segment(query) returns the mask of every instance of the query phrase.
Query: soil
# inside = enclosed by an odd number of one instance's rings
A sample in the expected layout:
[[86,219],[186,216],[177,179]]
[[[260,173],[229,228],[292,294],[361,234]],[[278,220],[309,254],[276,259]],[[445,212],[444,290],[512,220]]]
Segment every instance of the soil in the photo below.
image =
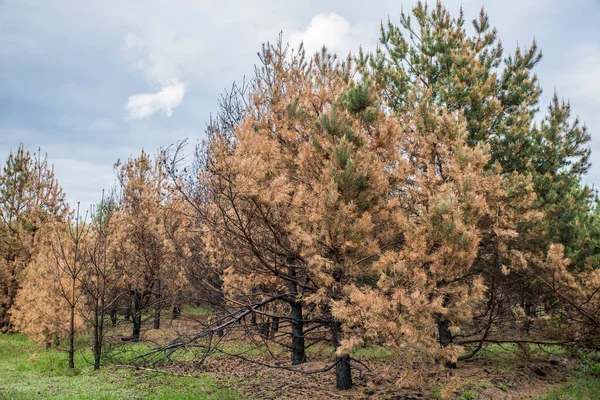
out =
[[204,372],[220,380],[222,385],[237,389],[248,399],[276,399],[280,400],[295,399],[379,399],[402,400],[442,398],[441,389],[453,387],[445,396],[457,399],[470,392],[473,397],[462,397],[486,400],[503,400],[539,398],[552,389],[565,384],[571,375],[571,367],[569,359],[561,358],[524,362],[501,368],[492,361],[476,360],[462,362],[457,369],[444,369],[409,387],[402,388],[397,384],[399,375],[389,374],[390,364],[385,360],[360,360],[364,365],[355,365],[353,372],[354,387],[347,391],[338,391],[335,387],[335,374],[333,370],[320,373],[310,373],[332,365],[326,360],[311,361],[291,371],[285,368],[260,366],[264,360],[260,358],[249,358],[257,363],[233,357],[226,358],[209,358],[199,367],[177,363],[167,367],[174,373],[188,374],[198,372]]
[[[572,375],[573,361],[567,357],[557,356],[545,356],[535,360],[524,361],[516,357],[507,362],[477,358],[461,362],[456,369],[434,367],[420,380],[414,381],[411,387],[402,387],[401,370],[396,370],[389,359],[363,358],[358,362],[353,362],[353,388],[347,391],[338,391],[335,387],[335,373],[333,369],[319,373],[313,372],[325,369],[333,363],[331,357],[322,354],[310,356],[309,362],[290,369],[288,357],[285,353],[272,358],[253,356],[247,356],[243,359],[233,356],[207,357],[200,366],[191,362],[173,361],[158,368],[172,373],[186,375],[198,373],[206,373],[218,379],[222,386],[238,389],[246,399],[309,399],[313,400],[342,399],[418,399],[463,398],[503,400],[539,398],[552,389],[566,384]],[[174,332],[166,328],[159,331],[146,331],[145,340],[161,342],[171,338]],[[187,323],[178,321],[177,331],[187,327]],[[121,335],[117,334],[111,339],[119,340]]]

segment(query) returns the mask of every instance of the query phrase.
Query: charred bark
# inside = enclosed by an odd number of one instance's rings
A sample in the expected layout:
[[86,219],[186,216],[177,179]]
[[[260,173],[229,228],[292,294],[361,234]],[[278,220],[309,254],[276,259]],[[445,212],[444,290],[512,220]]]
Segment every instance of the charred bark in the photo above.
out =
[[[336,353],[336,388],[339,390],[348,390],[353,386],[351,370],[350,356],[346,355],[338,356]],[[341,323],[334,320],[331,324],[331,332],[335,351],[341,346]]]
[[[436,314],[436,320],[438,329],[439,341],[440,348],[444,348],[451,344],[453,339],[452,334],[450,330],[450,322],[440,313]],[[444,365],[448,368],[456,368],[457,364],[454,362],[448,362]]]
[[153,328],[156,329],[160,329],[161,312],[162,304],[162,287],[161,282],[159,279],[156,284],[155,303],[154,317],[154,321]]
[[178,319],[181,315],[181,311],[180,306],[176,304],[176,305],[173,306],[172,311],[172,320],[174,320]]
[[272,339],[274,339],[277,332],[278,332],[279,328],[279,317],[277,316],[273,316],[271,322],[270,334]]
[[300,302],[295,301],[291,303],[291,320],[292,318],[291,326],[292,334],[291,357],[292,366],[304,363],[306,361],[305,346],[305,341],[303,329],[303,308]]
[[133,323],[132,340],[134,342],[139,342],[141,330],[142,320],[142,314],[141,303],[142,301],[140,292],[136,290],[133,293],[133,308],[131,318]]

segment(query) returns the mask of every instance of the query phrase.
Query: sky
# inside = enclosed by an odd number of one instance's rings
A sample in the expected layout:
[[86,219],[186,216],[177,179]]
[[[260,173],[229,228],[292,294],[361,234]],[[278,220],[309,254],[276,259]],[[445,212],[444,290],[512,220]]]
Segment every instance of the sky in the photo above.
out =
[[[0,161],[23,142],[27,149],[45,151],[72,206],[80,200],[84,206],[99,201],[102,189],[109,189],[115,179],[113,163],[139,154],[142,148],[151,153],[184,139],[194,142],[203,138],[206,121],[217,109],[218,96],[233,83],[251,75],[262,43],[277,40],[279,33],[295,47],[302,40],[310,53],[325,45],[332,51],[344,55],[359,48],[375,49],[381,21],[398,21],[401,10],[409,11],[417,1],[287,0],[219,1],[185,0],[0,0]],[[591,185],[600,186],[600,0],[449,0],[444,3],[455,15],[462,3],[467,21],[475,18],[483,5],[489,14],[491,24],[497,28],[506,52],[512,52],[517,45],[529,46],[534,38],[545,54],[537,70],[543,89],[541,108],[545,109],[553,93],[571,101],[572,109],[586,124],[592,136],[592,167],[584,180]]]

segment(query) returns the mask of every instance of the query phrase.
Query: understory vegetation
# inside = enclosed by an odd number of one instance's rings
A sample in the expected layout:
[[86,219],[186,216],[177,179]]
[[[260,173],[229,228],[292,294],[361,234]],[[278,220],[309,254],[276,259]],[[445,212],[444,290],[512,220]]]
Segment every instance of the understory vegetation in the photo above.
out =
[[83,337],[79,339],[82,349],[76,353],[77,369],[69,369],[65,353],[56,349],[47,350],[30,342],[26,336],[18,334],[0,335],[0,399],[7,399],[144,399],[242,399],[241,395],[234,389],[222,388],[218,381],[203,374],[197,374],[189,376],[174,376],[167,373],[148,371],[143,371],[107,364],[105,369],[93,371],[93,355],[89,350],[85,350],[84,340],[89,338]]
[[590,133],[572,113],[570,104],[555,94],[547,108],[540,105],[542,87],[534,71],[542,56],[536,42],[507,54],[483,10],[469,25],[461,12],[455,17],[441,4],[418,3],[412,11],[382,25],[379,47],[371,53],[358,49],[349,56],[332,54],[325,48],[313,55],[289,47],[281,40],[263,45],[253,78],[223,95],[203,141],[194,147],[185,142],[173,144],[152,155],[145,151],[113,164],[118,183],[89,210],[69,206],[47,157],[20,147],[10,154],[0,176],[0,395],[9,398],[403,398],[422,397],[451,399],[504,398],[592,398],[599,393],[600,303],[600,212],[597,193],[581,181],[590,166]]

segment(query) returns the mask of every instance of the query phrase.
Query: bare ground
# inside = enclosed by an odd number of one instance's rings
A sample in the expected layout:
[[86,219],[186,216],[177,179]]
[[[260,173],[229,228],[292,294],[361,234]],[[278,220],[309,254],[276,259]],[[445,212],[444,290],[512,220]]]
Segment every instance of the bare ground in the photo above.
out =
[[[187,375],[202,372],[217,378],[223,385],[237,389],[248,399],[399,399],[434,399],[438,398],[507,400],[539,398],[552,389],[564,385],[572,378],[573,361],[566,356],[544,355],[528,362],[513,357],[508,363],[485,359],[474,359],[460,363],[457,369],[435,368],[409,387],[402,387],[401,370],[396,371],[389,359],[361,358],[359,363],[354,363],[353,374],[354,387],[347,391],[338,391],[335,387],[335,374],[333,370],[321,373],[301,373],[323,369],[331,364],[331,356],[320,354],[311,354],[309,362],[290,372],[287,355],[284,353],[266,361],[264,356],[245,356],[246,360],[231,356],[208,357],[200,367],[192,362],[172,361],[160,367],[170,373]],[[171,338],[174,332],[166,325],[159,331],[146,331],[145,337],[157,343]],[[278,367],[270,368],[259,364],[267,362]],[[186,323],[178,322],[177,330],[181,330]]]

